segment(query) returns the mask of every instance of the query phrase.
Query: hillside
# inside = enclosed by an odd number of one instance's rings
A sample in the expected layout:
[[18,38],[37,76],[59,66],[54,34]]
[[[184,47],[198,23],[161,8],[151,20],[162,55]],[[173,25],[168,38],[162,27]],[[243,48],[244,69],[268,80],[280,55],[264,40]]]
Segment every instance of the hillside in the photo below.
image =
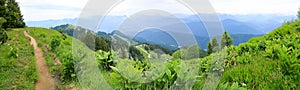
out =
[[[232,86],[245,88],[250,89],[286,89],[299,89],[300,83],[300,52],[300,45],[297,43],[300,42],[300,20],[290,23],[286,23],[281,27],[276,29],[272,32],[268,34],[261,37],[256,38],[252,38],[251,40],[236,47],[232,46],[225,49],[219,52],[199,60],[202,61],[207,61],[211,60],[215,61],[216,57],[221,57],[219,56],[226,53],[225,62],[220,61],[218,62],[224,64],[212,64],[212,67],[216,65],[220,69],[212,68],[208,69],[216,72],[223,73],[219,86],[219,88],[223,88],[232,89]],[[203,70],[205,73],[210,73],[204,70]],[[219,71],[217,70],[222,69]]]
[[[50,70],[51,75],[55,82],[55,88],[65,89],[80,88],[75,81],[76,81],[80,74],[76,74],[74,65],[75,66],[76,64],[74,60],[76,60],[79,62],[84,60],[88,62],[90,60],[85,60],[90,56],[94,54],[94,52],[81,42],[79,40],[75,39],[70,36],[66,35],[66,38],[64,39],[62,34],[54,30],[47,29],[43,28],[33,28],[31,27],[27,28],[22,28],[9,30],[8,32],[9,41],[0,47],[1,54],[0,60],[1,64],[0,81],[0,89],[35,89],[35,83],[38,79],[39,76],[36,69],[36,63],[35,65],[36,59],[32,56],[34,56],[33,48],[30,44],[30,39],[24,36],[23,32],[27,31],[29,35],[36,39],[38,45],[42,50],[43,54],[44,52],[45,61]],[[72,50],[76,50],[80,48],[84,50],[85,54],[89,56],[83,59],[79,59],[80,55],[76,52],[72,52]],[[72,48],[73,42],[77,48]],[[85,61],[81,64],[85,65]],[[92,66],[92,64],[86,66]],[[93,65],[96,66],[96,63]],[[85,72],[84,74],[89,72]]]
[[[187,89],[187,88],[195,90],[202,89],[238,90],[255,89],[271,90],[276,89],[284,90],[289,89],[299,89],[300,79],[300,45],[296,43],[300,41],[300,21],[289,23],[285,23],[283,26],[264,36],[254,38],[249,41],[238,46],[231,46],[204,58],[196,58],[188,60],[183,60],[173,57],[168,61],[153,62],[150,64],[144,64],[137,61],[125,60],[118,60],[118,64],[110,66],[112,69],[106,77],[106,78],[114,89],[153,89],[157,88],[164,89]],[[185,51],[180,53],[184,56]],[[142,73],[145,69],[147,73]],[[139,51],[145,52],[145,50],[141,50]],[[148,82],[143,80],[151,80]],[[180,54],[174,54],[179,56]],[[150,72],[153,73],[146,74]],[[141,46],[138,46],[139,49]]]
[[[46,61],[52,75],[55,80],[57,88],[68,89],[78,88],[93,89],[105,88],[108,89],[152,89],[156,88],[167,89],[183,89],[189,87],[196,89],[246,89],[299,89],[300,74],[300,45],[295,42],[300,42],[300,20],[292,23],[286,23],[281,27],[268,34],[251,40],[238,46],[231,46],[204,58],[196,58],[189,60],[182,60],[166,54],[159,54],[160,51],[148,49],[143,44],[135,47],[142,55],[148,57],[144,60],[136,61],[125,58],[119,58],[116,52],[112,51],[110,52],[96,51],[96,53],[78,40],[53,30],[41,28],[25,28],[13,29],[8,31],[9,41],[0,47],[1,53],[1,59],[0,88],[9,89],[34,89],[34,85],[38,78],[38,75],[36,70],[33,49],[29,42],[29,38],[24,37],[23,32],[26,31],[38,41],[38,45],[43,50]],[[219,80],[220,84],[208,84],[210,83],[218,83],[209,81]],[[188,53],[190,49],[186,49],[182,54]],[[141,73],[146,70],[151,70],[146,73]],[[129,76],[134,72],[136,76]],[[188,82],[195,82],[193,85]],[[94,55],[97,56],[95,61]],[[112,87],[107,87],[108,84]],[[151,63],[148,62],[149,58]],[[148,76],[153,79],[147,78]],[[192,48],[190,50],[196,50]]]
[[30,44],[30,39],[26,38],[23,33],[23,30],[11,30],[7,32],[9,40],[4,44],[0,46],[0,89],[34,89],[34,84],[35,82],[38,78],[37,71],[35,66],[35,62],[33,48]]
[[52,29],[57,30],[62,29],[63,32],[71,36],[73,36],[73,33],[76,32],[87,32],[85,31],[95,33],[97,36],[106,38],[111,39],[116,41],[125,43],[130,44],[135,44],[137,43],[127,37],[122,33],[121,32],[116,30],[110,33],[103,32],[101,31],[95,32],[91,30],[77,26],[72,25],[68,24],[63,24],[65,25],[61,25],[53,27]]
[[[141,42],[145,42],[160,45],[164,47],[168,48],[172,50],[174,50],[178,49],[178,47],[177,43],[172,36],[165,32],[161,30],[157,29],[146,29],[146,30],[139,32],[133,39],[134,41]],[[249,34],[231,34],[231,38],[232,37],[234,41],[234,45],[238,45],[248,41],[250,39],[255,37],[262,36],[262,33],[261,35]],[[205,49],[207,49],[207,43],[209,42],[210,38],[206,36],[197,36],[196,34],[195,39],[196,39],[198,44],[200,48]],[[192,41],[187,38],[183,36],[191,36],[190,34],[181,33],[177,35],[182,35],[183,37],[182,38],[187,42],[180,42],[185,44],[183,45],[189,46],[195,44],[195,43],[189,41]],[[247,33],[246,31],[245,33]]]

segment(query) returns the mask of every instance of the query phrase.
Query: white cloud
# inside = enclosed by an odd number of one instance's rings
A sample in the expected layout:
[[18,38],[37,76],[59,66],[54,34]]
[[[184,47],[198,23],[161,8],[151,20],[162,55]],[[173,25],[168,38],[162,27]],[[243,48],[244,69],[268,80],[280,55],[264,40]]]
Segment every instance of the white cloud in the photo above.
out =
[[235,14],[277,14],[292,15],[296,15],[296,13],[299,7],[300,3],[300,1],[298,0],[210,0],[211,3],[216,11],[216,12],[220,13]]
[[[295,15],[298,9],[300,4],[300,0],[210,0],[213,7],[217,13],[238,14],[272,14],[277,13],[275,14]],[[84,7],[88,0],[17,0],[20,4],[22,13],[23,13],[25,21],[31,21],[42,20],[55,19],[72,18],[79,17],[81,11]],[[157,9],[166,11],[172,14],[177,13],[185,13],[183,14],[192,13],[186,7],[179,3],[175,0],[126,0],[113,8],[110,14],[113,15],[130,15],[135,13],[139,11],[150,9]]]
[[191,12],[190,10],[183,5],[178,2],[175,0],[138,0],[140,1],[134,0],[124,0],[126,1],[122,2],[113,8],[110,14],[114,15],[125,14],[130,15],[136,13],[140,11],[151,9],[156,9],[166,11],[170,13],[181,13],[190,14]]
[[45,20],[54,19],[73,18],[78,17],[82,8],[83,8],[87,1],[88,0],[17,0],[15,1],[19,2],[23,16],[26,22],[27,21],[32,21]]

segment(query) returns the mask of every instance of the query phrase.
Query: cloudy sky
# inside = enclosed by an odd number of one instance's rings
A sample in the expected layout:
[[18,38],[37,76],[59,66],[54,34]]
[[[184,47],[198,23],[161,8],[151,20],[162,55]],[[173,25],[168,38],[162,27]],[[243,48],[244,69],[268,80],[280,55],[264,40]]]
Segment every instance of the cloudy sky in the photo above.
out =
[[[211,4],[217,13],[234,14],[278,14],[291,15],[295,15],[300,5],[300,0],[210,0]],[[20,3],[21,10],[24,16],[25,21],[34,21],[54,19],[74,18],[78,17],[85,6],[89,0],[15,0]],[[111,15],[130,15],[144,9],[161,9],[165,10],[169,12],[176,13],[188,14],[191,12],[186,8],[181,8],[185,6],[173,0],[125,0],[125,1],[116,6],[112,8]]]

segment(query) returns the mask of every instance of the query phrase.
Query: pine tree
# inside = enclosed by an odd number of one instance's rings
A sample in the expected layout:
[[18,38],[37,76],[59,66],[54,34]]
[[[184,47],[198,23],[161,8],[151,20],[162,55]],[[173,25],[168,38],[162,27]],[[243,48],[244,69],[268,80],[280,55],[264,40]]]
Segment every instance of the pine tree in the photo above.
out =
[[207,53],[209,55],[213,52],[213,48],[211,42],[209,40],[208,44],[208,48]]
[[3,28],[5,29],[8,28],[21,28],[25,27],[25,24],[23,20],[24,20],[19,7],[17,2],[14,0],[1,0],[0,3],[1,7],[0,5],[0,17],[4,17],[7,21],[7,22],[3,24]]
[[6,0],[0,0],[0,17],[5,17],[6,13],[6,7],[7,9],[6,4]]
[[4,29],[2,28],[2,24],[6,22],[6,20],[4,18],[0,17],[0,45],[6,42],[8,38],[6,33]]
[[213,53],[218,51],[219,49],[219,45],[216,37],[217,36],[213,37],[211,44],[212,44],[212,49],[213,47],[212,51]]
[[210,54],[218,51],[219,49],[219,45],[217,41],[217,38],[214,36],[212,40],[208,42],[208,47],[207,54],[210,55]]
[[221,40],[221,44],[220,42],[221,46],[221,50],[222,49],[227,46],[233,45],[233,40],[229,34],[225,31],[223,34]]

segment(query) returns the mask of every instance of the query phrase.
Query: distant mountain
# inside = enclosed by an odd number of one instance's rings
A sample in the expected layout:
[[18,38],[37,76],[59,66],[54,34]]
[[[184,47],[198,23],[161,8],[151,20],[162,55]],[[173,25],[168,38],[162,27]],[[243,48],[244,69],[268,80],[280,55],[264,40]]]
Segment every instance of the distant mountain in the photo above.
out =
[[[223,24],[224,27],[229,33],[234,34],[265,34],[280,26],[281,26],[284,21],[288,21],[296,18],[296,16],[290,16],[273,14],[255,15],[235,15],[223,14],[219,14],[220,20]],[[122,21],[126,20],[127,16],[107,16],[103,18],[103,22],[98,28],[93,31],[96,31],[111,32],[118,29],[121,23],[123,23]],[[26,22],[26,25],[29,26],[41,27],[48,28],[53,27],[64,24],[71,24],[75,25],[78,20],[78,18],[73,19],[52,20],[38,21],[30,21]],[[205,30],[203,26],[201,26],[202,23],[196,15],[186,15],[178,14],[174,16],[176,16],[180,19],[191,28],[191,30],[195,31],[199,30],[201,31]],[[161,18],[153,21],[160,22],[160,20],[170,20],[170,18],[165,17],[167,18]],[[200,36],[206,36],[208,35],[204,33],[200,33],[199,37]],[[151,15],[151,17],[157,17],[159,16]],[[152,22],[142,22],[145,23],[154,23]],[[172,24],[174,25],[168,25],[171,26],[176,26],[176,24]],[[87,25],[90,22],[86,22]],[[86,28],[91,28],[89,27],[83,27]],[[146,16],[142,16],[140,17],[144,17]]]
[[[178,47],[182,47],[178,45],[178,43],[172,36],[165,32],[157,29],[147,29],[143,31],[138,33],[134,38],[133,40],[139,42],[144,42],[153,44],[157,44],[169,49],[174,50],[178,49]],[[188,34],[181,33],[183,37],[179,37],[185,39],[184,41],[186,41],[185,44],[187,46],[193,45],[197,43],[202,49],[207,49],[207,45],[209,41],[210,40],[208,36],[204,37],[205,36],[200,36],[194,35],[195,38],[197,42],[196,43],[188,42],[192,40],[190,40],[184,37],[185,36],[190,35],[190,36],[192,35]],[[236,45],[236,46],[242,43],[246,42],[250,39],[254,37],[262,36],[264,34],[259,35],[247,34],[231,34],[231,36],[234,40],[234,45]]]
[[[179,49],[178,48],[179,46],[177,41],[169,34],[161,30],[157,29],[147,29],[138,33],[135,37],[131,39],[132,38],[126,37],[128,36],[120,31],[116,30],[112,31],[114,32],[108,33],[100,31],[94,33],[101,37],[110,38],[117,41],[129,44],[131,44],[146,43],[159,45],[166,48],[173,50]],[[181,33],[180,32],[176,34],[178,34],[180,35],[183,42],[181,42],[184,46],[188,46],[193,45],[197,43],[202,49],[206,49],[208,41],[210,40],[207,34],[199,35],[200,34],[192,35],[195,37],[196,41],[196,43],[194,43],[184,36],[192,36],[191,34]],[[77,26],[72,25],[68,24],[64,24],[64,25],[57,26],[52,28],[52,29],[57,30],[62,29],[64,33],[66,33],[71,36],[73,36],[73,34],[74,30],[85,31],[93,31],[88,29]],[[246,42],[250,39],[254,37],[262,36],[263,34],[258,35],[250,34],[231,34],[231,36],[234,40],[234,45],[238,45],[242,43]],[[188,24],[191,25],[193,24]]]
[[34,27],[40,27],[49,28],[54,27],[59,25],[68,24],[76,25],[76,24],[78,20],[78,18],[73,18],[75,19],[68,19],[54,20],[50,20],[36,21],[29,21],[25,22],[27,26]]
[[[137,44],[136,42],[128,38],[126,35],[119,31],[116,30],[110,33],[102,32],[103,31],[94,32],[97,36],[102,37],[109,38],[117,41],[122,42],[129,44]],[[73,34],[75,30],[80,31],[89,31],[93,32],[93,31],[79,26],[75,26],[70,24],[63,24],[65,25],[61,25],[53,27],[52,29],[57,30],[62,29],[63,32],[69,34],[67,35],[73,36]]]
[[250,26],[254,26],[252,24],[244,22],[237,21],[232,19],[225,19],[227,20],[223,20],[222,22],[225,30],[227,30],[229,34],[253,34],[257,35],[259,34],[263,34],[265,33],[259,30],[257,29],[259,28],[252,27]]
[[154,29],[147,29],[137,34],[133,39],[135,41],[143,43],[148,43],[155,44],[168,48],[172,50],[174,50],[178,49],[178,45],[175,39],[167,33],[160,30]]

